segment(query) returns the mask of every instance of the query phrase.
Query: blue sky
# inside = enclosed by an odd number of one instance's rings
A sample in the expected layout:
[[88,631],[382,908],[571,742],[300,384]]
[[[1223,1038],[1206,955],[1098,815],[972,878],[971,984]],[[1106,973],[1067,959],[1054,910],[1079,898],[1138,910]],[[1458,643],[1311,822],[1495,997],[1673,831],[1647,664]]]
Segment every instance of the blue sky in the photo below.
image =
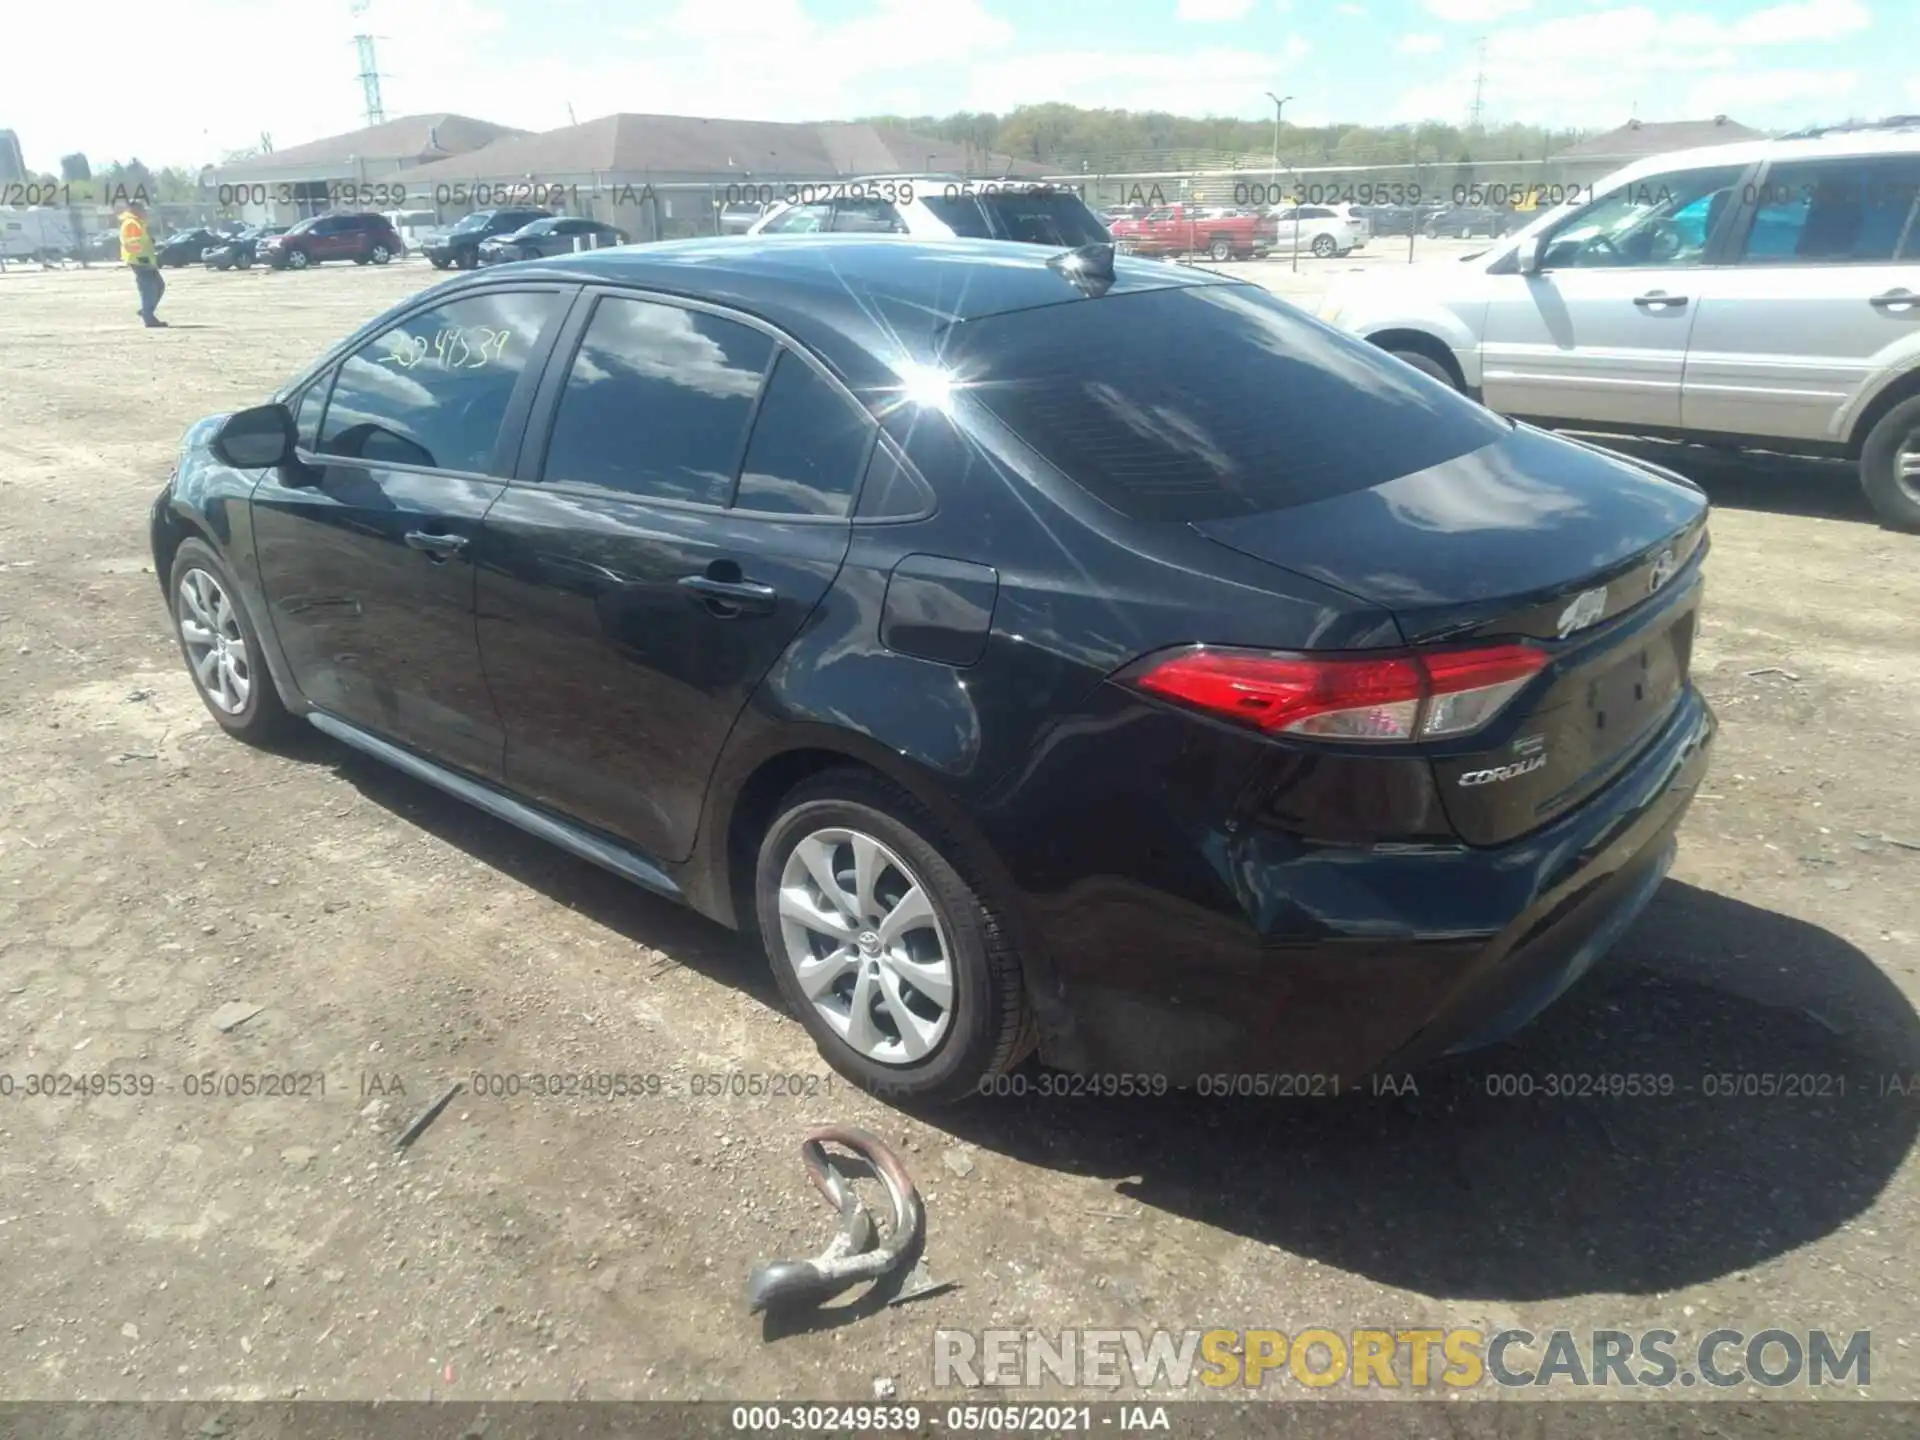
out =
[[1920,109],[1920,69],[1912,65],[1916,0],[1832,0],[1758,5],[1699,0],[1649,4],[1596,0],[657,0],[630,6],[599,0],[372,0],[360,21],[342,0],[165,0],[134,26],[75,7],[32,6],[9,26],[16,54],[85,56],[86,84],[66,65],[15,64],[0,89],[0,126],[18,130],[30,165],[50,170],[62,151],[196,165],[269,132],[280,147],[358,127],[361,108],[351,36],[363,25],[377,36],[387,114],[454,111],[539,130],[622,110],[806,121],[875,112],[941,113],[1044,101],[1267,117],[1266,90],[1293,96],[1286,116],[1302,123],[1466,120],[1485,37],[1484,118],[1606,129],[1627,119],[1670,120],[1725,114],[1762,128]]

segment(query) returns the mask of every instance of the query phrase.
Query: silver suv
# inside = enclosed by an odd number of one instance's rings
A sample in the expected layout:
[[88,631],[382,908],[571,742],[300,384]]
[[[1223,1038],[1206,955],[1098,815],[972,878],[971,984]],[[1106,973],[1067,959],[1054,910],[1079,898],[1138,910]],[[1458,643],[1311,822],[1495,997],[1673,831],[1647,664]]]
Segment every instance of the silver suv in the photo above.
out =
[[1110,233],[1075,189],[1029,180],[986,180],[938,174],[877,176],[786,186],[789,197],[748,228],[750,236],[831,232],[905,234],[923,238],[1001,239],[1069,248],[1111,241]]
[[1657,436],[1856,459],[1867,496],[1886,525],[1920,532],[1920,116],[1678,153],[1638,162],[1572,195],[1567,202],[1480,254],[1358,278],[1329,291],[1319,314],[1504,413],[1564,428]]

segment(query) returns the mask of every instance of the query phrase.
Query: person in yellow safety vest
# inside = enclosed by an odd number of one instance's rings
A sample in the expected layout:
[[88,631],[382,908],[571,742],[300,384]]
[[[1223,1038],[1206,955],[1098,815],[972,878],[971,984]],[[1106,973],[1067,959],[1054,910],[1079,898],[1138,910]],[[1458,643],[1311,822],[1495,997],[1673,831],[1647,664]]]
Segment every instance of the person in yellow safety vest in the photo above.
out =
[[167,286],[158,266],[155,247],[147,225],[145,204],[135,198],[119,216],[121,260],[133,270],[140,297],[140,315],[147,328],[164,328],[167,323],[158,319],[155,312]]

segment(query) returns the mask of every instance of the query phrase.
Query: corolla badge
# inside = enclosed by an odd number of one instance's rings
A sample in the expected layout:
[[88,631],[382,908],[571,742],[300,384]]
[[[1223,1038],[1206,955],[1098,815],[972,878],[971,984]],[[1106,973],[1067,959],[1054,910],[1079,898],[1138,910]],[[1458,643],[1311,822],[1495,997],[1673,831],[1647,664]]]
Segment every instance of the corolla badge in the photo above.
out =
[[1607,602],[1607,591],[1605,586],[1584,591],[1573,600],[1560,615],[1558,625],[1558,636],[1564,638],[1597,622],[1605,614]]
[[1648,586],[1649,594],[1656,592],[1671,579],[1677,568],[1677,562],[1673,549],[1670,547],[1663,550],[1655,560],[1649,573]]

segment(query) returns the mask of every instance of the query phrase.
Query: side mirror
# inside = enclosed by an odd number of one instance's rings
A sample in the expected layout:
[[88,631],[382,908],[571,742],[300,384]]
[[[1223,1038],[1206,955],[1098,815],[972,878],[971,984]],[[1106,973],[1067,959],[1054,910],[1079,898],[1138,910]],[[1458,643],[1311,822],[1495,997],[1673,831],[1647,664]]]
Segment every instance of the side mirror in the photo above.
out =
[[1518,242],[1515,252],[1515,257],[1518,270],[1524,275],[1540,274],[1542,254],[1544,246],[1543,237],[1538,234],[1533,234],[1525,237]]
[[284,404],[274,403],[236,412],[224,420],[210,445],[216,457],[231,468],[247,470],[275,467],[286,463],[294,457],[297,436],[293,416]]

